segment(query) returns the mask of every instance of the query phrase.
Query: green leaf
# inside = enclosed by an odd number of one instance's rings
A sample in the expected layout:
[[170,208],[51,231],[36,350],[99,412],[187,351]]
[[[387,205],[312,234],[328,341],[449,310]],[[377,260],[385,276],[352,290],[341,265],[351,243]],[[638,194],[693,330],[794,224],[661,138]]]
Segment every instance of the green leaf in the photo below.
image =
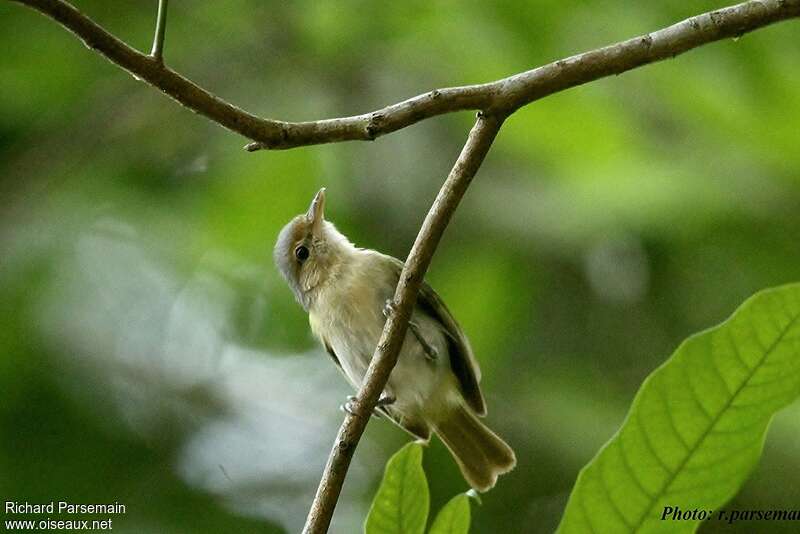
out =
[[440,511],[437,515],[431,528],[428,534],[468,534],[470,525],[470,497],[466,494],[460,494],[451,499]]
[[365,525],[365,534],[424,534],[429,508],[429,492],[426,478],[422,465],[422,446],[417,443],[409,443],[394,455],[387,463],[384,477],[372,504]]
[[661,519],[666,507],[679,508],[681,512],[697,510],[714,513],[735,494],[755,466],[761,454],[766,430],[774,413],[800,396],[800,283],[761,292],[744,303],[724,324],[686,339],[669,360],[647,378],[634,399],[630,412],[619,431],[581,472],[570,497],[558,533],[693,532],[703,518],[681,520]]

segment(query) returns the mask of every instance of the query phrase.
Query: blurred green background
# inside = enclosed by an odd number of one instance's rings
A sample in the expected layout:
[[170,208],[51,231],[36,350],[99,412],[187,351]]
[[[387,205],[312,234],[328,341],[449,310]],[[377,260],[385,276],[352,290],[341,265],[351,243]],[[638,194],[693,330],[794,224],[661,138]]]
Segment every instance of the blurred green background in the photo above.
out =
[[[124,502],[128,512],[113,522],[117,532],[295,532],[300,529],[341,416],[337,408],[350,389],[309,335],[306,317],[271,264],[271,247],[282,224],[305,207],[319,186],[328,186],[328,215],[357,244],[404,257],[473,120],[471,112],[435,118],[378,140],[250,154],[240,150],[247,141],[192,113],[95,55],[56,24],[25,8],[5,2],[0,3],[0,411],[0,496],[11,501]],[[639,384],[687,335],[720,322],[746,297],[762,288],[800,279],[800,26],[795,20],[702,48],[682,57],[567,91],[525,108],[509,119],[448,230],[427,276],[465,327],[481,363],[491,425],[515,447],[520,463],[474,511],[474,532],[551,532],[557,524],[578,471],[619,426]],[[259,115],[301,121],[364,112],[437,87],[487,81],[661,27],[725,3],[560,1],[454,2],[195,1],[170,3],[166,63],[217,94]],[[797,404],[774,419],[759,468],[727,509],[797,508],[800,501],[800,408]],[[408,437],[393,426],[376,420],[368,427],[337,510],[333,533],[357,532],[387,459]],[[148,51],[157,2],[94,0],[75,4],[133,46]],[[444,447],[436,441],[425,456],[434,510],[466,486]],[[711,523],[703,532],[750,532],[765,525]],[[790,532],[791,524],[769,524],[770,532]]]

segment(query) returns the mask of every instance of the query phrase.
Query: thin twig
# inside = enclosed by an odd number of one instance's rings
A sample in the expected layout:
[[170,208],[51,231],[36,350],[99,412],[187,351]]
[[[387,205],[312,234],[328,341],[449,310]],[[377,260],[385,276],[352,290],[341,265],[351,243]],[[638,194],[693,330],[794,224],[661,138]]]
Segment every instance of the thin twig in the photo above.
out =
[[159,0],[155,33],[152,48],[150,55],[151,57],[160,63],[163,63],[163,50],[166,27],[166,18],[167,14],[168,0]]
[[462,110],[479,110],[508,113],[545,96],[607,76],[619,74],[645,64],[672,57],[707,43],[738,36],[778,21],[800,16],[800,0],[755,0],[696,16],[658,31],[554,62],[532,70],[490,83],[434,90],[372,112],[354,116],[306,122],[287,122],[256,117],[221,99],[150,57],[133,49],[109,33],[64,0],[11,0],[31,7],[60,23],[109,60],[160,90],[185,106],[254,141],[247,146],[248,150],[279,149],[352,140],[371,140],[434,116]]
[[504,116],[480,113],[465,145],[436,198],[424,221],[402,271],[394,297],[394,312],[389,316],[355,402],[355,415],[347,414],[336,438],[303,531],[304,534],[322,534],[327,532],[352,456],[380,395],[397,360],[419,289],[434,252],[458,204],[483,161],[503,122]]

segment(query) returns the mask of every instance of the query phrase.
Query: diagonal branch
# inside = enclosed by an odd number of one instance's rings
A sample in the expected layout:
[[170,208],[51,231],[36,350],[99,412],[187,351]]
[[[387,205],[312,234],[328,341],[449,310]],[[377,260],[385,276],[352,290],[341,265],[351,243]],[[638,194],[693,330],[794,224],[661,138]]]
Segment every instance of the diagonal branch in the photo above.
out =
[[424,221],[402,271],[394,297],[395,311],[389,315],[381,337],[357,396],[355,415],[347,414],[336,438],[303,531],[304,534],[323,534],[327,531],[350,463],[361,435],[396,363],[420,287],[435,250],[458,204],[482,163],[504,120],[504,116],[478,113],[478,117],[464,147],[437,196]]
[[112,62],[155,87],[185,106],[254,141],[247,150],[278,149],[352,140],[371,140],[434,116],[462,110],[482,110],[491,112],[508,113],[545,96],[604,77],[618,74],[646,64],[672,57],[707,43],[744,34],[775,22],[800,16],[800,0],[754,0],[696,16],[654,32],[554,62],[535,69],[486,84],[436,89],[378,110],[360,115],[306,122],[288,122],[260,118],[230,104],[165,66],[155,58],[137,51],[122,42],[64,0],[11,0],[28,6],[57,21]]

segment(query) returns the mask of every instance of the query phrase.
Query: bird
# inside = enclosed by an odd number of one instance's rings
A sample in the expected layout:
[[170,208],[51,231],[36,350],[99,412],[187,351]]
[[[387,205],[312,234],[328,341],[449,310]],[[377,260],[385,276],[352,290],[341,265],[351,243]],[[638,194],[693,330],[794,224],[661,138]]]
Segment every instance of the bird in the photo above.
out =
[[[513,470],[517,458],[511,447],[481,421],[488,411],[480,385],[480,369],[467,337],[441,298],[427,283],[423,281],[397,361],[376,407],[376,414],[388,418],[421,443],[428,444],[432,434],[436,434],[450,451],[468,484],[477,491],[486,492],[495,486],[498,476]],[[374,250],[357,247],[325,217],[326,189],[322,188],[315,195],[307,211],[296,216],[280,230],[273,252],[275,264],[299,303],[308,314],[311,331],[352,386],[359,390],[389,314],[393,313],[393,297],[404,264],[399,260]],[[342,408],[352,413],[354,397],[350,396]]]

